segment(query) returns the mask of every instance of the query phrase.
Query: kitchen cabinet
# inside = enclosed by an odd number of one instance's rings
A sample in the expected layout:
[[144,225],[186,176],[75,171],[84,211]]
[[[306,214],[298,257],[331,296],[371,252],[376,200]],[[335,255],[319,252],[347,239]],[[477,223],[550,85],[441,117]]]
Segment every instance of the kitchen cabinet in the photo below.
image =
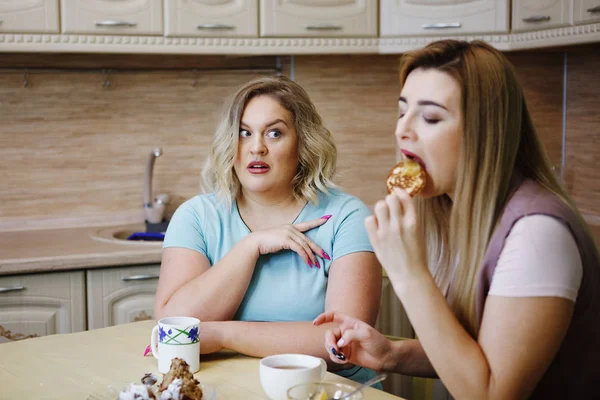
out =
[[58,0],[0,0],[0,33],[14,32],[33,33],[59,33],[59,13]]
[[472,33],[490,33],[509,32],[509,10],[510,4],[508,0],[442,0],[438,1],[422,0],[381,0],[380,14],[381,36],[422,35],[448,35]]
[[372,0],[260,0],[260,36],[319,37],[377,37],[377,2]]
[[258,37],[258,0],[224,0],[216,2],[212,0],[165,0],[165,36],[172,36],[232,37]]
[[163,35],[163,7],[162,0],[61,0],[62,33],[108,34]]
[[571,22],[572,5],[571,0],[513,0],[512,17],[512,27],[513,31],[533,30],[537,30],[560,26],[569,25]]
[[139,321],[153,318],[154,302],[160,269],[160,265],[154,265],[119,267],[87,270],[87,299],[88,329],[101,328],[126,323]]
[[[412,338],[414,334],[410,321],[400,301],[397,297],[395,293],[388,277],[384,275],[382,285],[382,293],[380,311],[375,326],[377,330],[384,334],[404,338]],[[389,392],[404,397],[410,397],[411,391],[412,378],[408,376],[397,374],[390,374],[387,379],[383,382],[384,389]]]
[[85,314],[85,300],[84,271],[75,272],[45,273],[38,274],[9,276],[0,277],[0,343],[60,333],[67,333],[84,331],[86,327]]
[[588,23],[600,21],[600,0],[574,0],[573,7],[573,21],[575,24]]

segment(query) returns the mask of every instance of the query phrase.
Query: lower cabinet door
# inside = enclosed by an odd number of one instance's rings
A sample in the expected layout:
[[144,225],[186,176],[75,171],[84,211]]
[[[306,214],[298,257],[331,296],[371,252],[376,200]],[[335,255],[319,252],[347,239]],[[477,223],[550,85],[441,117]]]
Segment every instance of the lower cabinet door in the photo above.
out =
[[[384,275],[382,285],[382,297],[379,315],[375,325],[375,328],[385,335],[389,335],[401,338],[414,338],[412,326],[402,305],[395,293],[388,277]],[[410,377],[404,375],[394,374],[390,374],[386,380],[382,382],[385,391],[404,398],[411,398],[411,389],[412,381]]]
[[71,272],[47,273],[8,276],[0,277],[0,343],[4,343],[52,334],[78,332],[86,329],[85,308],[84,271]]
[[147,265],[143,266],[133,266],[87,270],[87,285],[88,329],[94,329],[150,319],[153,319],[154,302],[160,269],[160,265]]

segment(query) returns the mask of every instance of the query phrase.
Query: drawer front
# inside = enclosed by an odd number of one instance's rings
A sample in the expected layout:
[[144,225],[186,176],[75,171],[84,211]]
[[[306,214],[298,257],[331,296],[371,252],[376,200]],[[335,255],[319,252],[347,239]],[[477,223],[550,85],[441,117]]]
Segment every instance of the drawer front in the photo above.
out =
[[590,23],[600,21],[600,0],[574,0],[574,12],[573,19],[575,24]]
[[216,3],[210,0],[165,0],[165,36],[226,37],[258,37],[258,0],[224,0]]
[[163,35],[163,29],[162,0],[121,0],[117,2],[110,0],[61,0],[62,22],[62,33],[102,34]]
[[570,0],[521,0],[513,2],[512,29],[515,31],[532,30],[537,30],[567,25],[571,23],[571,12],[572,12]]
[[140,266],[87,270],[87,281],[88,329],[93,329],[149,319],[153,319],[155,296],[160,268],[160,265]]
[[0,278],[0,343],[59,333],[67,333],[83,331],[86,327],[85,304],[84,272],[68,272],[11,276]]
[[0,33],[12,32],[25,33],[59,33],[59,23],[58,0],[4,0],[0,2]]
[[425,0],[388,0],[381,2],[380,16],[381,26],[381,36],[386,37],[408,35],[445,35],[492,32],[497,33],[509,31],[509,0],[442,0],[433,2]]
[[260,31],[262,36],[319,37],[377,37],[377,2],[369,0],[260,0]]

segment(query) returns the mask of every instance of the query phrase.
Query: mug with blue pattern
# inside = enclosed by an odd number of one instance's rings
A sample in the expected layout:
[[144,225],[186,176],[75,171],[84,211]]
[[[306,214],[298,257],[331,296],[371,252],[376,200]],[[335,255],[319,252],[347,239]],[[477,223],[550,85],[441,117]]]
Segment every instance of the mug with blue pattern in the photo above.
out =
[[158,368],[160,372],[164,374],[168,372],[173,358],[180,358],[187,362],[190,367],[190,371],[194,373],[198,371],[200,367],[200,342],[199,338],[200,328],[200,320],[192,317],[168,317],[159,320],[157,325],[153,328],[151,336],[151,348],[153,356],[158,359]]

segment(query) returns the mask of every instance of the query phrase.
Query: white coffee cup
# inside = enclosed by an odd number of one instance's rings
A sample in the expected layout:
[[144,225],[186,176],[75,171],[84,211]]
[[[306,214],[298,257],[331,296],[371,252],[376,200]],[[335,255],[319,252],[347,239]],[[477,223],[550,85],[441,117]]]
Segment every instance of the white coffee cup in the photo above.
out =
[[281,354],[263,358],[260,362],[260,379],[263,390],[271,400],[287,400],[287,390],[291,387],[301,383],[318,382],[323,378],[327,370],[327,365],[323,359],[307,355],[299,354]]
[[177,357],[186,361],[190,368],[190,372],[194,373],[198,371],[200,367],[200,344],[199,340],[200,330],[200,320],[192,317],[168,317],[159,320],[157,325],[153,329],[151,335],[151,348],[153,356],[158,359],[158,366],[159,372],[165,374],[169,371],[172,359]]

